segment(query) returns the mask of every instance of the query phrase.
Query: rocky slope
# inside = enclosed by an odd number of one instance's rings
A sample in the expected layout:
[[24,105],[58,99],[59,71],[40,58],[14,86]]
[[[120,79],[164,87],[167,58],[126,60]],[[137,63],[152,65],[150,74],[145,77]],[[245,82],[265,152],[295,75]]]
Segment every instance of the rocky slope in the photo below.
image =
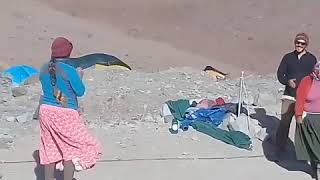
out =
[[[121,125],[130,126],[135,126],[138,124],[149,124],[153,126],[157,126],[164,123],[161,114],[162,104],[169,100],[186,99],[212,98],[222,97],[228,102],[237,102],[239,87],[239,79],[231,79],[219,80],[210,76],[204,72],[189,68],[172,69],[165,71],[153,73],[148,73],[136,71],[122,71],[118,70],[106,71],[98,71],[92,68],[85,71],[85,81],[87,88],[86,96],[80,98],[80,102],[86,121],[90,127],[95,128],[113,127]],[[34,115],[41,93],[40,85],[36,78],[26,83],[26,85],[19,87],[12,87],[9,79],[2,76],[0,90],[0,108],[1,116],[0,137],[1,141],[0,148],[5,148],[10,147],[14,141],[14,137],[19,136],[25,133],[29,134],[37,131],[37,121],[31,119],[36,118]],[[270,116],[277,116],[279,110],[279,104],[281,93],[281,86],[273,75],[265,76],[257,76],[251,75],[245,77],[245,85],[247,94],[245,101],[249,106],[250,114],[254,114],[256,108],[263,107]]]

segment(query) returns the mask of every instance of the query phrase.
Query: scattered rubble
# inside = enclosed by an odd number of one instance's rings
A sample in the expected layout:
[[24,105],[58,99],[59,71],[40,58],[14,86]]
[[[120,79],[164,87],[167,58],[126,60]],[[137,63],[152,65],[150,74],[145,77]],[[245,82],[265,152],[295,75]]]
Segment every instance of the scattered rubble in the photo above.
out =
[[[85,97],[79,98],[79,103],[87,123],[92,127],[107,127],[115,128],[118,126],[132,126],[133,131],[137,123],[143,123],[154,124],[156,127],[168,120],[161,116],[162,104],[169,100],[175,100],[183,98],[189,99],[210,98],[216,98],[221,97],[228,102],[236,102],[238,97],[239,85],[239,79],[228,79],[221,80],[213,78],[205,73],[188,68],[176,68],[161,72],[149,73],[134,71],[121,71],[117,70],[107,71],[99,71],[91,69],[86,70],[84,79],[87,89]],[[27,83],[19,87],[12,87],[9,79],[2,77],[0,79],[0,106],[1,120],[9,123],[13,123],[17,126],[23,126],[31,122],[37,116],[36,111],[39,104],[39,100],[41,93],[40,83],[34,80],[31,84]],[[245,77],[246,96],[244,100],[254,111],[254,107],[264,107],[269,114],[276,114],[280,110],[275,108],[280,104],[281,89],[282,85],[278,83],[275,76],[270,75],[268,76],[249,76]],[[0,139],[3,138],[0,132]],[[197,141],[196,137],[192,140]]]

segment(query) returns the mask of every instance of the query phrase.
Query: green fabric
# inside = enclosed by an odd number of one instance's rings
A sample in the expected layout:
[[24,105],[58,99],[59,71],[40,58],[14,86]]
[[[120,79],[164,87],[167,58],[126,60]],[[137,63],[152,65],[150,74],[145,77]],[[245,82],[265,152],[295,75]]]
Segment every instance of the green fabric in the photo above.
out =
[[125,63],[116,57],[111,55],[100,53],[97,53],[93,54],[89,54],[81,57],[73,58],[66,58],[63,62],[72,66],[76,68],[80,67],[84,69],[88,68],[97,64],[105,65],[106,66],[113,65],[117,65],[125,67],[131,70],[130,66],[129,66]]
[[199,132],[203,133],[210,136],[214,138],[222,141],[228,144],[244,149],[251,150],[252,146],[252,141],[251,143],[250,137],[243,133],[239,131],[229,131],[223,130],[219,128],[214,127],[211,125],[207,123],[198,121],[194,121],[196,122],[192,123],[192,127],[195,129]]
[[170,111],[175,119],[179,121],[180,121],[184,120],[184,116],[186,111],[190,106],[189,101],[190,100],[180,99],[176,101],[171,101],[171,100],[166,102],[166,103],[168,106],[169,107]]
[[298,160],[319,161],[320,159],[320,115],[316,114],[308,114],[303,120],[303,124],[297,124],[296,128],[295,139],[295,147],[297,158]]

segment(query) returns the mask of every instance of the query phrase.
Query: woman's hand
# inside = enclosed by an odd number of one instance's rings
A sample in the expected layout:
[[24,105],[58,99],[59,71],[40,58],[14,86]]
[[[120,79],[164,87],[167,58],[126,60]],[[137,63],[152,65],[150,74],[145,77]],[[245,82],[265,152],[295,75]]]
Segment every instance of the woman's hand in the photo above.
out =
[[302,124],[303,121],[302,116],[298,116],[296,117],[296,121],[298,124]]
[[288,85],[292,88],[296,88],[296,79],[291,79],[288,81]]

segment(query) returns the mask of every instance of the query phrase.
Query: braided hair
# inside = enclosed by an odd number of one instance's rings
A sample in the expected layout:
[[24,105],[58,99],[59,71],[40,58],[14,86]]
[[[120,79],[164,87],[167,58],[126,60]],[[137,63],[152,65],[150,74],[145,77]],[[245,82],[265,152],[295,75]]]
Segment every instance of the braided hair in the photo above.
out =
[[51,58],[49,62],[48,67],[48,68],[51,80],[51,85],[54,87],[56,84],[57,79],[56,78],[56,58],[52,57]]
[[48,65],[48,69],[50,76],[51,80],[51,84],[53,87],[56,86],[57,81],[56,74],[56,65],[57,59],[55,58],[64,58],[69,57],[73,48],[73,46],[71,42],[67,39],[63,37],[57,37],[52,44],[51,49],[51,58]]

